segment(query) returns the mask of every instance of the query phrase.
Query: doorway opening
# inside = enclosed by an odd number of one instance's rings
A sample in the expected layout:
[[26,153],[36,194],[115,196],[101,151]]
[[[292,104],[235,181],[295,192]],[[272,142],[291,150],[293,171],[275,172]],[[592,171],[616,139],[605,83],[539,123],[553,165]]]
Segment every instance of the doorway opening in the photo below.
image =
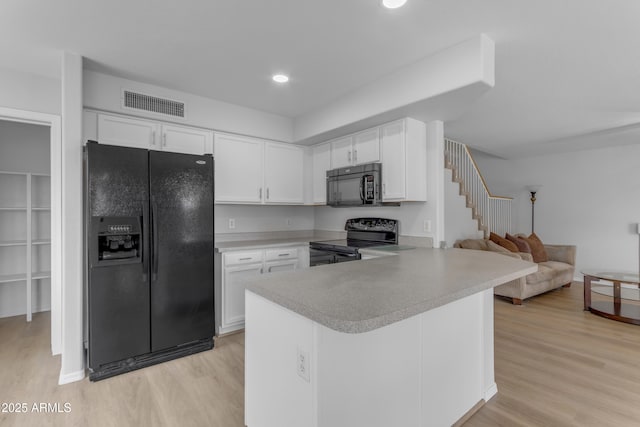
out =
[[38,330],[51,329],[51,354],[60,354],[62,341],[61,314],[61,172],[60,162],[61,152],[60,117],[52,115],[0,108],[0,321],[16,325],[25,325],[37,319]]

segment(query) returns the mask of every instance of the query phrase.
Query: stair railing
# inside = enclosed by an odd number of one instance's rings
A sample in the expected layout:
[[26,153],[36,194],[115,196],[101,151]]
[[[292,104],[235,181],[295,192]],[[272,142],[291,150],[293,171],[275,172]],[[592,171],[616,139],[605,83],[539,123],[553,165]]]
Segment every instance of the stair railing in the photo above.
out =
[[492,195],[473,157],[465,144],[445,138],[444,144],[445,167],[452,170],[454,182],[458,182],[460,186],[460,193],[465,196],[467,207],[471,208],[473,217],[478,221],[478,229],[482,231],[487,238],[491,232],[502,235],[512,232],[512,198]]

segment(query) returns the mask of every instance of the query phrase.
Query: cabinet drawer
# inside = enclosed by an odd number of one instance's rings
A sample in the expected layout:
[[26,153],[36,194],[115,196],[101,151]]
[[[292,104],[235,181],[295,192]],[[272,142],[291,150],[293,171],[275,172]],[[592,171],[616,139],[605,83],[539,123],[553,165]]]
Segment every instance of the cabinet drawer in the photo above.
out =
[[224,254],[224,265],[226,266],[242,264],[247,264],[259,262],[262,262],[263,258],[262,250],[257,250],[255,251],[240,252],[234,253],[232,252]]
[[290,259],[294,259],[298,257],[298,248],[280,248],[278,249],[269,249],[265,250],[265,261],[273,261]]

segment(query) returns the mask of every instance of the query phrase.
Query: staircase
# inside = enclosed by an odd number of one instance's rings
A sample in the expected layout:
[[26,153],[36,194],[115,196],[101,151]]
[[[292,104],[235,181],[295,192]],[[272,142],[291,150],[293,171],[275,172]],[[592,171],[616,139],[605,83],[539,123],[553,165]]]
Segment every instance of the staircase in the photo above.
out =
[[484,233],[486,239],[491,232],[504,236],[505,233],[511,233],[512,221],[511,217],[512,213],[512,198],[495,196],[489,192],[487,185],[466,145],[446,138],[444,142],[444,154],[445,168],[452,170],[452,180],[459,184],[460,194],[465,197],[466,206],[471,209],[473,219],[477,221],[479,230]]

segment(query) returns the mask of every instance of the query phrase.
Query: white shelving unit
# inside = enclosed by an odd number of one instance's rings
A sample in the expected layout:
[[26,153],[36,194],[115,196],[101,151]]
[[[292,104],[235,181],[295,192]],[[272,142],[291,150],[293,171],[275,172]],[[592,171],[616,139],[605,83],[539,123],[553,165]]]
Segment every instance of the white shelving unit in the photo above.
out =
[[32,173],[0,172],[0,286],[4,283],[25,282],[26,304],[26,318],[28,322],[32,320],[34,285],[35,280],[51,279],[51,237],[50,179],[49,175]]

